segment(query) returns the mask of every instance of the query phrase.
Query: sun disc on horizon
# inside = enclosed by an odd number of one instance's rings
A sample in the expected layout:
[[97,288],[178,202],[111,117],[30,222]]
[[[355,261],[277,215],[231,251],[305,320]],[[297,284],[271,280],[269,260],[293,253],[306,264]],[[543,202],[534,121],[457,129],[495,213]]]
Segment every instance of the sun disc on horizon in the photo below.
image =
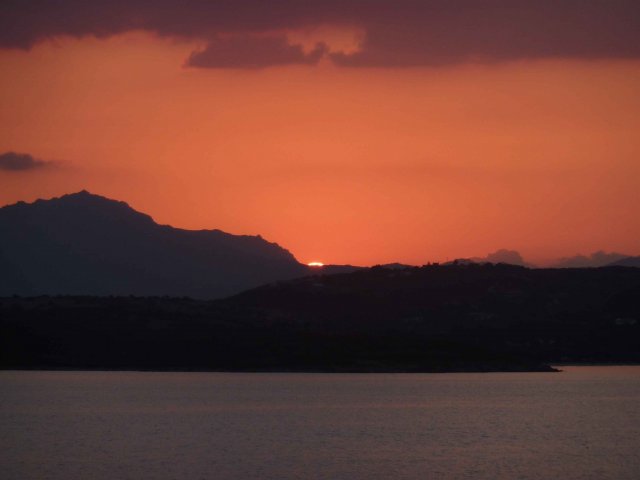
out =
[[314,261],[313,262],[309,262],[307,265],[310,267],[322,267],[325,265],[322,262]]

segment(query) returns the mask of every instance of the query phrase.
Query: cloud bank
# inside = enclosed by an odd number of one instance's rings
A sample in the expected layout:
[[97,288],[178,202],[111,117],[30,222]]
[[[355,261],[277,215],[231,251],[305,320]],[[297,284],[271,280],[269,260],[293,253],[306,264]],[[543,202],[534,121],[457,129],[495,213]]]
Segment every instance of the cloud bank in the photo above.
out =
[[[331,52],[326,55],[336,64],[345,67],[382,67],[387,68],[446,65],[467,62],[494,62],[543,58],[608,59],[640,59],[640,2],[633,0],[311,0],[153,0],[4,0],[0,5],[0,47],[28,49],[39,42],[61,36],[83,37],[89,35],[103,37],[135,30],[143,30],[165,37],[192,39],[209,43],[204,50],[192,53],[185,64],[200,68],[255,68],[291,64],[315,64],[326,51],[320,46],[305,55],[300,46],[286,43],[284,33],[317,26],[332,25],[361,29],[366,34],[357,52]],[[273,35],[272,39],[258,41],[259,35]],[[226,34],[236,38],[222,41]]]
[[46,161],[35,158],[29,154],[12,152],[6,152],[1,154],[0,155],[0,171],[28,171],[43,168],[51,165],[51,162]]

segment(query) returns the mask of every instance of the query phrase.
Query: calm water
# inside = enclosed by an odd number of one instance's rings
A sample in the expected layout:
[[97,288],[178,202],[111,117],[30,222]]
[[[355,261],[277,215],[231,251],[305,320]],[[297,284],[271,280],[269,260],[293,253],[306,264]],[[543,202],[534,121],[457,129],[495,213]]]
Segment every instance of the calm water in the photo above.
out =
[[239,479],[493,479],[605,479],[620,480],[640,478],[640,367],[567,367],[563,373],[483,374],[257,374],[81,372],[0,372],[0,477],[4,479]]

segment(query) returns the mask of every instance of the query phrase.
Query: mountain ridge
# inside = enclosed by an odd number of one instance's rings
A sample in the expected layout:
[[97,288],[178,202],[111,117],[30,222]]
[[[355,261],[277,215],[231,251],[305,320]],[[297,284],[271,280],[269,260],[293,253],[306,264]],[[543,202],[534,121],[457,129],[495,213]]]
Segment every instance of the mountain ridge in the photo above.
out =
[[266,283],[293,278],[307,274],[309,269],[297,261],[293,254],[276,243],[269,242],[259,236],[229,234],[218,229],[202,230],[189,230],[156,223],[151,216],[134,209],[125,202],[111,199],[85,191],[30,203],[20,202],[0,208],[0,264],[4,267],[0,273],[0,295],[23,294],[156,295],[191,296],[198,298],[218,298]]
[[[127,203],[83,190],[49,199],[39,199],[29,203],[22,201],[0,208],[0,295],[89,295],[186,296],[205,299],[220,298],[262,285],[309,275],[353,272],[364,267],[349,265],[328,265],[316,269],[301,264],[289,250],[258,235],[236,235],[217,229],[190,230],[157,223],[150,215],[136,210]],[[579,255],[562,259],[551,267],[564,268],[615,265],[640,267],[636,257],[600,251],[588,256]],[[534,268],[515,250],[501,249],[486,256],[461,259],[448,263],[506,263]],[[405,264],[387,264],[394,268],[406,268]]]
[[617,261],[610,264],[609,266],[629,267],[640,268],[640,256],[628,256],[626,257],[621,259]]

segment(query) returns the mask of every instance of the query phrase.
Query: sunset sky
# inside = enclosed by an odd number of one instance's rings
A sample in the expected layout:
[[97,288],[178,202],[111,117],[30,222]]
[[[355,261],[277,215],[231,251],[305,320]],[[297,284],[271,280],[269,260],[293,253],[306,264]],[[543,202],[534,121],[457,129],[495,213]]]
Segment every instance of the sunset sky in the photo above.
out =
[[500,248],[516,249],[532,263],[601,250],[640,255],[640,4],[636,1],[461,0],[281,1],[4,1],[0,6],[0,205],[45,198],[83,190],[125,201],[162,223],[189,229],[216,228],[236,234],[258,234],[289,249],[300,261],[367,265],[396,261],[416,264],[482,255]]

